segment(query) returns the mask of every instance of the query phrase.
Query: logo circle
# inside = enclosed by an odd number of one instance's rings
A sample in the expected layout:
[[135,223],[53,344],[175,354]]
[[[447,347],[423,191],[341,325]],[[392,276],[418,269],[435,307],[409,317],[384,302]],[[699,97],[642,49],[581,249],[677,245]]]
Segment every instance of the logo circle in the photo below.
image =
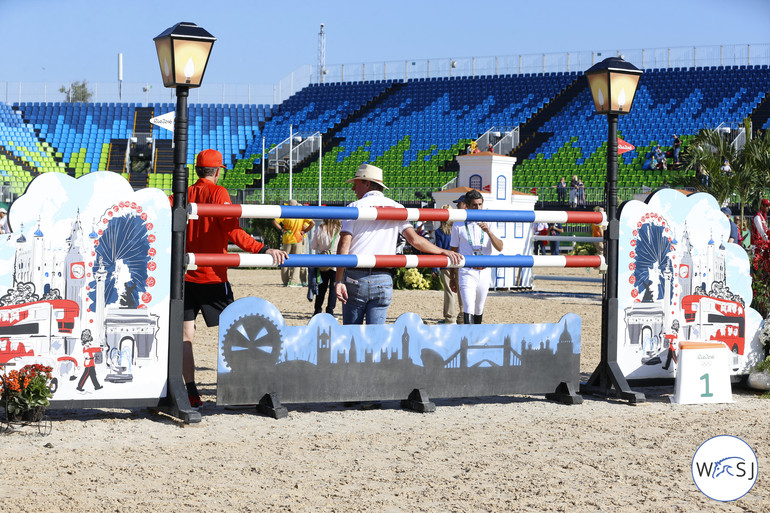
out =
[[750,491],[756,482],[758,471],[758,460],[753,450],[746,442],[739,438],[731,435],[719,435],[705,441],[696,451],[692,459],[691,469],[694,482],[700,491],[713,500],[724,502],[734,501],[742,497]]

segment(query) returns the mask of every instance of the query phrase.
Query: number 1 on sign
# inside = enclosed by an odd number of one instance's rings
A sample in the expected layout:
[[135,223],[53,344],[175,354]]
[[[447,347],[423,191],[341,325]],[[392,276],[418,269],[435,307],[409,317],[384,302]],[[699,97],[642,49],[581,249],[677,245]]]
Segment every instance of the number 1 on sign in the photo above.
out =
[[707,398],[709,397],[713,397],[713,393],[709,393],[709,374],[707,373],[700,377],[701,380],[705,380],[705,386],[706,390],[705,393],[701,394],[701,397]]

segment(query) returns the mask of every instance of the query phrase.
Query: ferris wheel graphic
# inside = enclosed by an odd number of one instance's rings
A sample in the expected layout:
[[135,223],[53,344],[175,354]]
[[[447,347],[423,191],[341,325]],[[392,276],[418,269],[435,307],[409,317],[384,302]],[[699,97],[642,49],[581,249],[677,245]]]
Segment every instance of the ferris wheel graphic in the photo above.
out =
[[156,254],[154,227],[141,205],[127,201],[121,201],[106,210],[96,224],[94,238],[90,273],[91,281],[88,286],[89,307],[92,311],[97,300],[95,273],[102,268],[106,273],[104,301],[106,305],[114,304],[123,308],[145,308],[152,300],[151,288],[155,285],[154,272],[157,268],[154,258]]
[[633,272],[629,278],[632,287],[631,294],[634,301],[653,301],[662,297],[664,292],[664,272],[672,264],[670,255],[674,250],[673,233],[663,216],[653,213],[648,213],[641,217],[632,233],[629,270]]

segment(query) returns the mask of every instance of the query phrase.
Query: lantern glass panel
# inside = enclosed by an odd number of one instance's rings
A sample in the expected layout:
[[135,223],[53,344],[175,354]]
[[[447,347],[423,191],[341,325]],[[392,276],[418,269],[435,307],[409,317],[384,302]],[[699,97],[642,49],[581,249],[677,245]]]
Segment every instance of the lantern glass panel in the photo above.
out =
[[161,72],[163,79],[164,87],[174,87],[175,85],[173,78],[174,66],[173,57],[171,49],[171,43],[170,38],[155,39],[157,53]]
[[608,73],[604,72],[587,75],[594,103],[595,109],[598,114],[607,114],[609,111],[609,94]]
[[610,107],[612,112],[623,114],[629,112],[632,106],[640,76],[639,74],[611,73],[610,81],[611,97]]
[[173,78],[176,84],[194,87],[200,86],[213,42],[204,41],[173,39],[173,49],[175,61],[174,76]]

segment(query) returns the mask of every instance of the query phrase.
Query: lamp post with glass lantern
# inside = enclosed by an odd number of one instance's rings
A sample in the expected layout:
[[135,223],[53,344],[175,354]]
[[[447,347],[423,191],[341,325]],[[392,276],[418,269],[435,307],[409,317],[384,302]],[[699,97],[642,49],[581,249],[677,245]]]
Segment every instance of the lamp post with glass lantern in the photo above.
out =
[[607,249],[607,270],[605,274],[602,310],[601,358],[599,364],[587,382],[581,386],[581,392],[609,396],[614,386],[616,394],[632,403],[645,402],[645,395],[631,390],[617,362],[618,280],[618,254],[619,222],[617,214],[618,201],[617,194],[618,162],[617,128],[619,115],[627,114],[631,108],[642,71],[619,57],[610,57],[585,70],[597,115],[607,115],[608,123],[607,166],[605,191],[608,228],[605,232],[605,245]]
[[180,22],[161,33],[154,39],[164,86],[176,89],[177,101],[174,128],[174,167],[172,183],[173,206],[172,212],[171,259],[171,276],[169,334],[168,395],[173,413],[188,422],[200,422],[200,413],[191,409],[182,377],[182,338],[185,261],[185,243],[187,219],[186,209],[187,197],[187,136],[188,126],[187,103],[189,89],[201,86],[211,50],[216,38],[204,29],[193,23]]

